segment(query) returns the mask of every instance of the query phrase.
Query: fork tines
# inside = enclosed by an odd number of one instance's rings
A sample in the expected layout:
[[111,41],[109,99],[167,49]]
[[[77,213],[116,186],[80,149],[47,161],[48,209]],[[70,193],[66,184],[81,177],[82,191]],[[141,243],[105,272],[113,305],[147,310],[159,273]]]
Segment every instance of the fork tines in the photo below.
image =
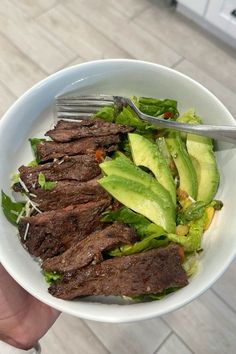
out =
[[85,96],[66,97],[64,96],[56,98],[56,104],[57,118],[70,119],[84,119],[89,118],[92,114],[96,113],[99,109],[105,106],[112,106],[114,103],[114,96],[106,95],[89,95]]

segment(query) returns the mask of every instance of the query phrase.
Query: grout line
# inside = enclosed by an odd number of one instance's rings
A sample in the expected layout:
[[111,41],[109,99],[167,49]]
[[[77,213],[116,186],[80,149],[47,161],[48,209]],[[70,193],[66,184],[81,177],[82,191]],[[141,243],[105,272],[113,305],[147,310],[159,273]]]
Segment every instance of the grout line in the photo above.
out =
[[183,339],[179,334],[174,331],[174,333],[176,336],[180,341],[192,354],[196,354],[192,349]]
[[[73,62],[80,58],[86,62],[91,61],[89,60],[84,58],[79,55],[76,56],[76,57],[71,60],[70,60],[66,63],[61,66],[54,72],[47,74],[50,75],[51,75],[56,72],[64,69],[65,68],[70,67]],[[93,60],[97,60],[95,59],[90,59]],[[74,65],[76,65],[75,63]]]
[[0,35],[6,39],[10,44],[11,45],[18,51],[34,65],[39,69],[40,69],[43,74],[45,74],[45,76],[47,76],[50,74],[47,72],[40,66],[29,56],[18,47],[6,34],[1,31],[0,30]]
[[172,65],[171,64],[171,68],[175,69],[173,68],[175,68],[181,63],[185,60],[185,57],[182,57],[176,61],[177,62]]
[[171,331],[166,337],[159,345],[154,351],[152,354],[158,354],[158,352],[161,348],[167,341],[171,336],[173,334],[173,330],[171,330]]
[[138,16],[140,15],[145,11],[152,7],[152,4],[150,3],[142,9],[139,10],[139,11],[129,18],[128,22],[129,22],[133,21],[136,17],[140,17]]
[[37,15],[30,17],[32,20],[36,20],[41,16],[49,12],[53,9],[60,5],[61,5],[61,0],[57,0],[57,3],[56,3],[47,9],[43,10]]
[[[87,21],[87,19],[86,19],[80,15],[81,14],[76,13],[76,16],[81,20],[87,24],[111,43],[115,45],[118,49],[122,51],[130,57],[128,58],[134,59],[138,59],[132,55],[124,49],[117,44],[117,43],[113,41],[101,31],[100,32],[99,28],[93,25],[92,22]],[[67,7],[66,8],[70,13],[71,11],[71,9]]]
[[112,354],[108,348],[106,346],[100,339],[96,334],[89,326],[84,320],[81,320],[83,323],[91,333],[92,334],[95,336],[98,341],[107,352],[108,354]]
[[195,354],[192,349],[183,339],[172,327],[168,322],[167,320],[162,317],[161,318],[163,321],[171,330],[178,338],[187,348],[191,353]]
[[[158,36],[155,32],[155,34],[152,32],[148,32],[148,31],[142,24],[142,22],[138,23],[135,21],[136,19],[135,17],[134,22],[135,24],[139,26],[145,31],[151,35],[155,38],[157,39],[163,44],[174,52],[180,56],[180,53],[178,52],[174,49],[170,47],[166,44],[166,41],[162,39],[162,36]],[[173,13],[177,13],[175,9],[174,9]],[[155,4],[154,5],[157,10],[158,10],[158,6],[157,8]],[[143,11],[146,11],[150,8],[147,8]]]
[[[11,40],[4,32],[0,31],[0,34],[8,41],[27,58],[31,61],[30,62],[37,66],[45,75],[46,77],[60,70],[61,70],[61,68],[51,71],[46,70],[29,56],[26,52],[22,51],[20,47]],[[25,23],[27,23],[27,21],[31,21],[43,31],[46,32],[45,28],[39,23],[38,24],[37,18],[31,17],[27,18],[25,18]],[[62,41],[56,36],[55,35],[55,40],[59,43],[64,45],[67,49],[71,51],[71,53],[75,55],[74,56],[71,60],[71,61],[76,60],[77,54],[75,51],[70,48]],[[52,37],[51,39],[52,34],[50,34],[47,38],[48,43],[55,49],[59,50],[58,46],[54,44],[54,41]],[[44,13],[49,12],[54,8],[55,8],[61,4],[59,3],[52,7],[44,12]],[[41,14],[37,17],[39,17],[44,14]],[[63,64],[66,65],[66,64],[67,63]],[[63,65],[62,68],[64,67]]]
[[10,93],[8,94],[11,94],[16,100],[19,96],[15,94],[15,93],[11,91],[11,89],[7,86],[6,85],[4,81],[0,80],[1,87],[2,85],[4,89]]
[[[103,38],[107,40],[125,54],[131,59],[136,59],[136,57],[135,57],[128,52],[117,44],[117,43],[112,40],[101,31],[100,31],[98,27],[94,26],[93,23],[88,21],[78,13],[72,13],[72,12],[71,8],[66,6],[66,10],[77,17],[83,22],[89,26],[94,30],[100,34]],[[82,57],[76,53],[76,57],[68,62],[69,63],[73,62],[74,61],[79,57],[80,57],[86,61],[104,59],[104,55],[100,58],[94,58],[96,59],[90,58],[92,59],[87,59]],[[36,22],[39,26],[43,27],[41,25],[37,20],[46,13],[48,12],[48,13],[53,9],[61,5],[64,6],[64,4],[60,2],[56,6],[52,8],[48,11],[41,14],[36,18]],[[63,40],[62,43],[66,46],[67,46],[65,42]],[[118,10],[117,10],[119,13],[123,15],[123,13]],[[59,40],[57,36],[55,36],[57,40]],[[68,65],[67,63],[64,65]],[[62,68],[64,67],[66,66],[62,66]]]
[[219,300],[223,302],[225,306],[226,305],[234,314],[236,314],[236,310],[223,298],[221,297],[223,296],[219,295],[217,291],[212,287],[209,289],[217,296]]

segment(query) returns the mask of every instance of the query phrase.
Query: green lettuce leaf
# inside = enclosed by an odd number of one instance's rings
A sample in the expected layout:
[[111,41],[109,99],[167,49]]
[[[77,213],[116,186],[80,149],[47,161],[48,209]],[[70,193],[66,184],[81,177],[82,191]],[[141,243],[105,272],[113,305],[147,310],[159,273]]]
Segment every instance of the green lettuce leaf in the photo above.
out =
[[56,281],[60,279],[61,278],[61,274],[57,273],[58,272],[53,272],[43,271],[43,275],[46,282],[51,285],[52,284]]
[[30,161],[27,165],[29,167],[34,167],[38,166],[38,162],[35,160]]
[[140,241],[138,241],[131,245],[124,245],[116,248],[108,252],[109,255],[113,257],[117,257],[129,255],[156,248],[163,246],[167,246],[169,242],[167,238],[165,236],[161,236],[157,234],[153,234],[144,238]]
[[154,126],[141,120],[131,107],[124,107],[123,109],[118,115],[115,119],[115,123],[127,125],[136,128],[139,132],[144,131],[149,129],[153,130],[157,130],[157,127]]
[[203,216],[200,218],[189,223],[189,231],[187,236],[180,236],[175,234],[169,233],[171,234],[167,234],[168,240],[177,243],[183,246],[183,247],[186,252],[193,252],[199,250],[201,247],[201,241],[204,230],[204,227],[206,219],[206,213],[204,212]]
[[114,122],[115,120],[115,110],[113,106],[106,106],[102,108],[92,117],[95,118],[99,118],[109,122]]
[[189,222],[189,221],[196,220],[200,218],[204,215],[205,210],[208,203],[201,201],[191,203],[186,209],[180,211],[177,216],[177,224],[185,224]]
[[138,296],[134,296],[130,299],[132,299],[136,301],[145,301],[156,300],[160,300],[164,298],[167,295],[178,290],[180,288],[169,288],[157,294],[142,295]]
[[172,119],[178,118],[179,114],[177,107],[177,101],[170,99],[164,99],[164,100],[152,98],[142,97],[141,96],[138,100],[139,107],[140,111],[144,113],[152,116],[157,117],[167,112],[173,113],[172,114]]
[[191,254],[185,257],[185,259],[182,265],[182,266],[186,272],[188,277],[190,277],[196,273],[198,269],[198,265],[199,263],[198,258],[198,254],[196,253],[192,254]]
[[51,190],[55,188],[57,184],[57,182],[51,181],[46,181],[45,175],[41,172],[40,172],[38,176],[38,182],[41,188],[45,190]]
[[2,190],[1,192],[1,197],[2,203],[1,203],[4,215],[6,216],[7,220],[13,224],[15,226],[17,226],[17,220],[20,215],[24,212],[25,208],[25,203],[19,202],[13,202],[10,197],[6,195]]
[[128,208],[126,207],[121,207],[120,209],[113,211],[107,211],[102,214],[102,221],[105,222],[111,222],[118,221],[128,225],[128,226],[133,227],[136,231],[138,235],[142,239],[150,235],[156,234],[155,235],[155,237],[164,235],[166,234],[163,228],[151,222],[142,215],[134,212]]
[[11,180],[11,186],[14,185],[14,184],[19,182],[20,177],[20,173],[18,172],[13,174],[12,173]]
[[42,142],[42,141],[46,141],[46,139],[44,138],[30,138],[29,140],[34,154],[36,161],[39,162],[38,158],[37,153],[36,145]]
[[179,122],[193,124],[202,124],[202,119],[198,116],[195,114],[195,110],[192,108],[191,108],[180,116],[177,120]]

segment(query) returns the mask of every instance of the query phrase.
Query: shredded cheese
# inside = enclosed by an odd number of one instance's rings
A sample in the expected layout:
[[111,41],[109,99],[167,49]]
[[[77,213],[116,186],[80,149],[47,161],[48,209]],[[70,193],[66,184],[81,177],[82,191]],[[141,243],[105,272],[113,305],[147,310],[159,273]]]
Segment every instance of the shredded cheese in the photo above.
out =
[[192,202],[196,202],[189,194],[188,199]]
[[58,161],[58,165],[61,165],[64,161],[64,159],[62,159],[59,163]]
[[23,238],[26,242],[26,240],[29,228],[29,225],[31,224],[27,223],[25,231]]
[[42,212],[38,207],[37,209],[38,204],[36,203],[35,203],[27,197],[28,202],[30,203],[34,210],[35,209],[38,213],[42,213]]
[[25,207],[23,207],[17,218],[16,223],[18,224],[21,218],[22,218],[25,211]]
[[21,179],[19,176],[19,182],[24,190],[27,192],[25,193],[29,193],[29,191],[25,184]]

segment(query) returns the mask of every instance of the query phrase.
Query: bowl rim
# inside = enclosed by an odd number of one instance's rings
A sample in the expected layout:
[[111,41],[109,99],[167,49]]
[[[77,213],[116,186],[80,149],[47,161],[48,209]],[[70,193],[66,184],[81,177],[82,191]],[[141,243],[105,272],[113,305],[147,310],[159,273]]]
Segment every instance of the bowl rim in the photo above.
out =
[[[215,274],[210,280],[206,286],[202,286],[202,288],[185,299],[181,299],[155,312],[155,306],[150,306],[150,304],[154,304],[156,302],[138,303],[130,305],[123,305],[99,304],[101,310],[98,314],[94,314],[92,310],[87,309],[87,313],[83,307],[82,311],[74,308],[66,308],[64,300],[55,299],[54,297],[44,297],[35,293],[34,289],[27,282],[27,287],[22,279],[16,279],[13,268],[4,256],[4,254],[0,247],[0,261],[9,274],[27,291],[36,298],[42,302],[60,311],[83,318],[83,319],[114,323],[129,322],[144,320],[163,315],[178,309],[186,305],[207,291],[226,270],[233,260],[236,254],[236,247],[222,264],[221,268],[216,270]],[[198,87],[212,97],[223,110],[228,113],[228,120],[230,119],[233,125],[236,125],[236,123],[233,117],[229,111],[219,99],[209,90],[197,81],[175,69],[151,62],[132,59],[101,59],[78,64],[64,68],[48,76],[31,87],[15,101],[5,113],[0,121],[0,133],[4,126],[11,118],[11,114],[25,98],[38,88],[46,83],[62,76],[66,73],[79,68],[87,67],[96,65],[100,65],[103,63],[130,63],[127,65],[138,64],[156,68],[178,75]],[[81,302],[92,307],[97,303],[86,302]],[[109,315],[107,310],[113,308],[113,316]],[[129,306],[129,314],[127,317],[125,309]],[[140,311],[141,307],[143,307],[144,311]]]

